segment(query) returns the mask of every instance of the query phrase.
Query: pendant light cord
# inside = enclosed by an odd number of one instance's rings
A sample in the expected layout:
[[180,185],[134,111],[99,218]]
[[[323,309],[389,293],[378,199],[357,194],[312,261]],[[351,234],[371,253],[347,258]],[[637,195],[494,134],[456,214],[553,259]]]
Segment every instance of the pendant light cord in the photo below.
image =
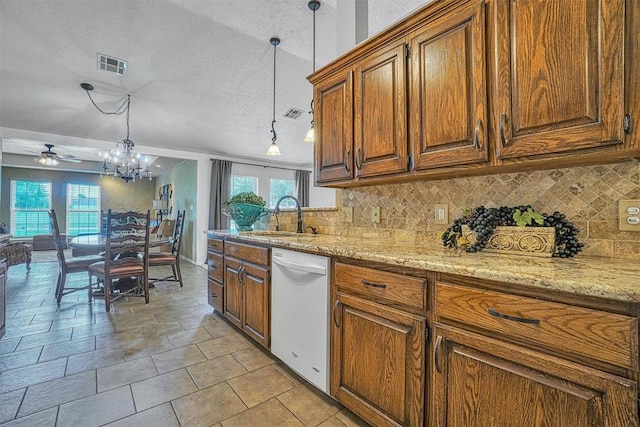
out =
[[127,135],[126,140],[129,140],[130,132],[130,123],[129,119],[130,109],[130,95],[127,95],[127,97],[114,112],[106,111],[99,107],[93,99],[89,91],[94,89],[92,86],[90,90],[85,89],[86,92],[91,102],[94,106],[101,114],[106,115],[120,115],[126,112],[126,117]]
[[277,137],[274,125],[276,123],[275,116],[276,94],[276,51],[279,40],[276,42],[272,39],[271,43],[272,43],[274,47],[273,58],[273,98],[272,121],[272,125],[271,123],[272,128],[271,132],[273,133],[272,142],[275,142],[277,139]]

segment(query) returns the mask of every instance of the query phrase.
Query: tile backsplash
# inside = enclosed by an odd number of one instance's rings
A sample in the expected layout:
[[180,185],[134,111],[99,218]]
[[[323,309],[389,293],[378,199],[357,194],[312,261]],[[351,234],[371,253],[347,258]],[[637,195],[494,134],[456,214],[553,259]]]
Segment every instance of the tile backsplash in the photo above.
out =
[[[557,210],[563,213],[581,230],[578,238],[586,244],[583,255],[635,259],[640,260],[640,232],[622,232],[617,229],[617,201],[622,198],[640,199],[640,163],[636,160],[616,164],[505,174],[372,186],[338,190],[336,198],[338,209],[306,210],[304,214],[305,225],[317,226],[320,233],[421,241],[425,244],[439,245],[438,235],[447,226],[434,224],[434,204],[449,204],[449,222],[462,215],[463,210],[481,205],[488,207],[530,205],[538,212],[552,213]],[[353,223],[342,222],[340,212],[343,207],[353,207]],[[280,219],[283,229],[295,228],[295,215],[287,214]],[[371,220],[372,208],[380,206],[381,222],[375,225]],[[271,217],[268,226],[273,227],[275,223]]]

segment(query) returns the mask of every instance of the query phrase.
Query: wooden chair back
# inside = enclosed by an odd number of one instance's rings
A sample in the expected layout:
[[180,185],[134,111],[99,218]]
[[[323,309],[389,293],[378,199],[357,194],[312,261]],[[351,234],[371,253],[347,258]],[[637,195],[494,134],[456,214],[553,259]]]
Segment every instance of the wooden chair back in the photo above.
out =
[[109,271],[113,267],[121,264],[141,262],[144,266],[144,271],[145,277],[148,277],[148,264],[150,228],[150,210],[145,213],[131,212],[133,211],[115,213],[109,209],[107,212],[105,247],[105,271]]
[[171,253],[176,256],[179,256],[182,240],[186,211],[182,210],[183,211],[178,211],[174,226],[171,247]]
[[51,209],[48,213],[50,225],[55,247],[57,252],[58,259],[61,267],[65,266],[65,258],[64,249],[67,245],[63,245],[56,214],[55,210]]

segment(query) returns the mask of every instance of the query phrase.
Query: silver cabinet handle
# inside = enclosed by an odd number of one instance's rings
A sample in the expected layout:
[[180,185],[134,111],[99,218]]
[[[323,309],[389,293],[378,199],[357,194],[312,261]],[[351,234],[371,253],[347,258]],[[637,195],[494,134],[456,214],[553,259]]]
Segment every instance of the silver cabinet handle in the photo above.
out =
[[479,134],[482,123],[482,119],[478,119],[474,130],[473,144],[476,149],[476,150],[480,150],[479,138]]
[[241,284],[245,284],[244,279],[244,273],[246,269],[247,268],[243,265],[241,265],[238,270],[237,273],[238,279]]
[[337,309],[340,304],[340,300],[336,300],[334,304],[333,311],[333,319],[335,326],[339,328],[340,326],[337,321]]
[[386,284],[380,284],[369,282],[363,279],[361,281],[362,285],[370,287],[378,288],[382,289],[386,289]]
[[355,157],[356,163],[356,167],[357,169],[361,169],[362,167],[363,159],[362,150],[359,148],[358,147],[357,154]]
[[343,163],[347,171],[350,172],[350,168],[349,164],[350,164],[349,160],[350,154],[350,150],[347,150],[344,157]]
[[506,127],[507,115],[503,113],[501,116],[500,121],[499,131],[501,142],[502,147],[506,148],[509,144],[509,141],[507,141],[506,134]]
[[526,318],[515,316],[505,314],[489,308],[487,311],[492,316],[516,322],[536,325],[540,325],[540,320],[536,319]]
[[434,350],[434,366],[436,370],[438,373],[442,373],[442,367],[441,369],[440,359],[441,347],[443,338],[442,336],[438,336],[436,340],[436,342]]

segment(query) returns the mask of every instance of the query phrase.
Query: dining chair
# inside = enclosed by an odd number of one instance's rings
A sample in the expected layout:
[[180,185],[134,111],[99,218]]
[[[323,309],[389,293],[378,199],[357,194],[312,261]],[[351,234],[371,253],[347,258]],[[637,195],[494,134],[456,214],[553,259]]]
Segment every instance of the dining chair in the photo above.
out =
[[55,210],[51,209],[48,213],[55,248],[57,252],[59,267],[59,272],[56,285],[55,297],[59,306],[63,296],[72,292],[82,290],[86,290],[88,286],[67,285],[67,275],[75,273],[87,272],[90,265],[104,259],[104,257],[99,255],[92,255],[66,258],[64,251],[66,246],[62,239]]
[[170,252],[149,253],[149,267],[162,266],[171,266],[173,274],[162,278],[154,278],[150,280],[153,283],[165,281],[179,282],[181,287],[183,287],[183,281],[180,268],[180,254],[186,210],[178,211],[174,226],[171,244]]
[[[145,303],[149,303],[149,282],[148,278],[150,223],[150,210],[145,213],[130,212],[115,213],[108,209],[107,213],[104,260],[89,265],[89,283],[92,290],[95,285],[102,284],[105,301],[106,312],[110,311],[111,303],[123,296],[145,296]],[[95,284],[92,280],[94,276],[99,280]]]

